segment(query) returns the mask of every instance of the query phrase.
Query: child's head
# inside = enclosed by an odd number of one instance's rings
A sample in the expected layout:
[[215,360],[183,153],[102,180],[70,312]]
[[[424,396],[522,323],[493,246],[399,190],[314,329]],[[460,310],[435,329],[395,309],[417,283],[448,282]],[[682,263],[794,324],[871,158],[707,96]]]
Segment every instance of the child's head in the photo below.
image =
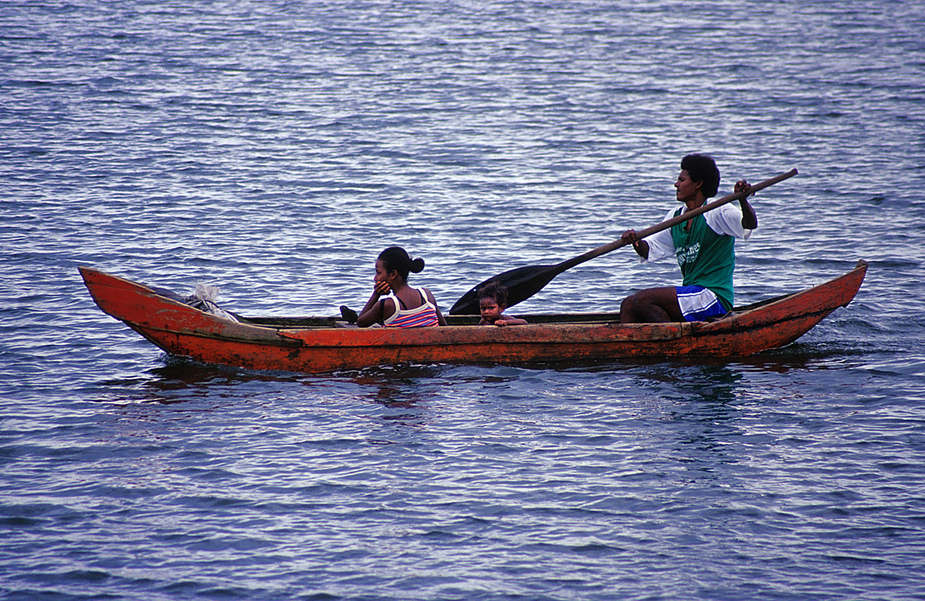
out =
[[380,269],[385,276],[396,270],[403,280],[406,281],[410,272],[418,273],[424,269],[424,260],[420,258],[411,259],[407,252],[401,247],[394,246],[386,249],[379,254],[377,261],[377,278],[378,280]]
[[500,283],[492,281],[478,289],[477,295],[479,302],[480,313],[482,318],[491,321],[499,319],[506,307],[507,301],[507,288]]

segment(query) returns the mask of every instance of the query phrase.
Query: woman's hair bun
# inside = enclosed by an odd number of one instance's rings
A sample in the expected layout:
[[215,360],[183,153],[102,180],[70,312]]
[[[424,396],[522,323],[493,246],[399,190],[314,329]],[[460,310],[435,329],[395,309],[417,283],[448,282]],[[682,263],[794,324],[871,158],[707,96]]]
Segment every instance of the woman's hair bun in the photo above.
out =
[[403,278],[407,279],[408,273],[411,272],[417,273],[423,270],[425,261],[421,258],[411,259],[408,253],[401,247],[394,246],[386,249],[380,253],[378,258],[382,261],[386,271],[396,270]]

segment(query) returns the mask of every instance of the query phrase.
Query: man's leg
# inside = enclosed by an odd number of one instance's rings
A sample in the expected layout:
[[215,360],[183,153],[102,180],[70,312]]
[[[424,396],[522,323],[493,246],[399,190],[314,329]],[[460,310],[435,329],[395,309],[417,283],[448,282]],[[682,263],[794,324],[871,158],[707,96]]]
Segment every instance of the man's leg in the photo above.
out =
[[622,323],[646,323],[680,321],[684,321],[678,302],[675,287],[662,287],[642,290],[631,295],[622,301],[620,313]]

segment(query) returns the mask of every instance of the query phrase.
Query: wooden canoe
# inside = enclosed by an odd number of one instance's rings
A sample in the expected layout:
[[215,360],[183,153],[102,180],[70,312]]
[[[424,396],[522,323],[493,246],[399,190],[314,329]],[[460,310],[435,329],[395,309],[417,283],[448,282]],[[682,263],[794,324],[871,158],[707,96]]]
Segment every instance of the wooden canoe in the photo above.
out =
[[140,284],[87,267],[78,268],[99,309],[123,322],[169,354],[187,357],[203,362],[255,369],[314,373],[404,363],[485,363],[518,364],[557,362],[577,363],[615,360],[688,359],[737,359],[793,342],[838,307],[846,306],[856,296],[867,270],[867,263],[860,260],[852,271],[814,287],[738,308],[718,320],[692,323],[619,324],[619,313],[573,314],[526,314],[529,325],[507,327],[477,326],[478,316],[447,316],[449,326],[411,329],[359,328],[333,317],[240,317],[237,323],[195,308],[170,291]]

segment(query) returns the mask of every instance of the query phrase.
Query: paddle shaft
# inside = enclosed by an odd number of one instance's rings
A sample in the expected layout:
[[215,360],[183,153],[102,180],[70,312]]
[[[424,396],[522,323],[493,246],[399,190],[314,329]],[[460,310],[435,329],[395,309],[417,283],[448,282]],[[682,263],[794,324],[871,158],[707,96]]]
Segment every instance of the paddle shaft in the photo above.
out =
[[[683,222],[728,203],[746,197],[744,192],[729,194],[690,211],[639,231],[635,237],[639,240]],[[554,269],[557,274],[570,268],[631,243],[621,239],[603,245],[580,255],[557,264]],[[793,169],[787,172],[778,175],[751,186],[749,195],[793,176],[798,173],[797,169]]]

